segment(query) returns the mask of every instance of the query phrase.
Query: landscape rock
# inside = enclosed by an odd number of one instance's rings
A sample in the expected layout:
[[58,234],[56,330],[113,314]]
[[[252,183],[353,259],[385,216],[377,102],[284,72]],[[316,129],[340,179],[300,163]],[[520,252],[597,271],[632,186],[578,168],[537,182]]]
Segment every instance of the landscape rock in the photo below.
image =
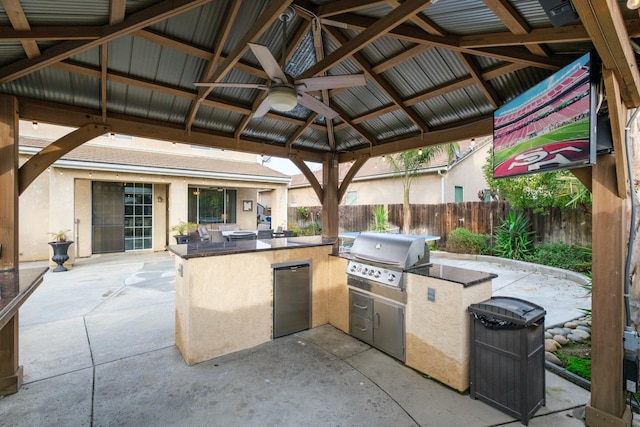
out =
[[583,325],[579,325],[575,328],[578,330],[582,330],[585,331],[589,333],[591,333],[591,328],[587,326]]
[[551,328],[546,331],[553,335],[562,335],[566,336],[568,334],[561,328]]
[[590,338],[590,333],[586,331],[578,329],[576,329],[572,331],[572,334],[580,337],[584,340]]
[[553,335],[547,331],[545,331],[544,336],[545,339],[552,339],[553,337]]
[[568,321],[570,322],[566,322],[564,325],[565,328],[574,329],[580,324],[576,321]]
[[545,351],[548,352],[554,352],[558,350],[559,345],[555,340],[551,339],[545,339]]
[[569,343],[569,339],[562,335],[556,335],[551,338],[554,340],[559,344],[561,345],[565,345]]
[[577,335],[574,334],[570,334],[566,337],[570,340],[576,342],[583,342],[584,340],[584,339]]
[[552,353],[550,352],[545,352],[545,360],[546,360],[559,366],[562,366],[562,363],[560,359]]

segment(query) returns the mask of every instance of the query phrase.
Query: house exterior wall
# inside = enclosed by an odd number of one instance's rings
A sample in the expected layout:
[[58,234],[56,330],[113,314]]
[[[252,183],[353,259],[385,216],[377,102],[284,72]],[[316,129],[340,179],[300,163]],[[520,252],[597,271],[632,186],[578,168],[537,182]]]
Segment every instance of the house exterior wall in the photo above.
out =
[[[92,181],[123,182],[140,182],[153,184],[153,242],[151,251],[162,251],[167,244],[175,244],[174,232],[170,231],[171,226],[187,219],[189,186],[199,186],[232,188],[237,190],[237,225],[244,229],[256,229],[256,219],[257,184],[262,191],[271,188],[272,199],[283,204],[274,206],[271,213],[275,223],[286,223],[286,184],[277,184],[234,181],[218,179],[207,179],[120,172],[63,168],[54,165],[40,175],[24,192],[19,198],[20,208],[20,261],[29,261],[51,259],[52,252],[47,243],[52,239],[50,233],[65,229],[68,240],[75,241],[69,251],[69,263],[73,263],[75,257],[86,257],[91,255],[92,217]],[[242,212],[242,200],[253,200],[253,211]],[[23,164],[30,156],[20,155],[20,163]]]
[[[435,204],[455,202],[455,186],[463,187],[463,201],[477,201],[479,191],[488,187],[482,171],[483,166],[490,148],[490,144],[486,144],[463,158],[448,171],[441,176],[437,172],[433,172],[415,177],[410,189],[410,202],[417,204]],[[357,195],[357,205],[390,204],[402,204],[404,191],[401,180],[391,174],[387,174],[381,177],[361,178],[356,177],[349,185],[343,199],[339,204],[345,204],[348,192],[355,191]],[[317,206],[321,204],[311,186],[289,188],[289,206]]]

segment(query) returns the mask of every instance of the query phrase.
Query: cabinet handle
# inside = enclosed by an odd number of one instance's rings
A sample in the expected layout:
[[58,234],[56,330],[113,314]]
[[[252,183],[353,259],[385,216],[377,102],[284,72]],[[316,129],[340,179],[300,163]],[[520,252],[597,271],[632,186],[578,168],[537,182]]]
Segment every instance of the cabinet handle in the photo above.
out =
[[368,309],[368,306],[366,305],[363,306],[356,303],[353,304],[356,308],[364,310]]
[[363,328],[365,329],[359,327],[355,327],[362,332],[366,332],[367,330],[367,328]]
[[[374,329],[379,328],[380,324],[380,316],[378,312],[377,311],[374,315],[374,319],[377,320],[377,325],[378,326],[374,326]],[[374,324],[375,325],[375,321]]]

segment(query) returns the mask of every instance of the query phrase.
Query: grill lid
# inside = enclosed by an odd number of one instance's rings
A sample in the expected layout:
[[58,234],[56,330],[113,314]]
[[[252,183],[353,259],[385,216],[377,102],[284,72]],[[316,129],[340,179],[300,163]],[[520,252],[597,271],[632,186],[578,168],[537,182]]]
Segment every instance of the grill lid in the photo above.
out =
[[354,239],[354,242],[350,252],[352,256],[364,261],[387,264],[395,266],[404,269],[416,264],[419,260],[423,258],[425,249],[425,237],[411,236],[396,234],[368,232],[369,233],[362,233]]

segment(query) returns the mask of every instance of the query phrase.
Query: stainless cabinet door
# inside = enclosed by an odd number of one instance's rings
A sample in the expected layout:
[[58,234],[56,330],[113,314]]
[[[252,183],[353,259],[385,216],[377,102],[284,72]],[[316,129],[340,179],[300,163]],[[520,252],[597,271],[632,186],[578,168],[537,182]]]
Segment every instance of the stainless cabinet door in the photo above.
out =
[[402,361],[405,361],[404,316],[404,307],[375,298],[373,308],[373,338],[375,347]]
[[311,316],[310,267],[307,265],[274,269],[273,337],[274,338],[305,330],[310,328]]

